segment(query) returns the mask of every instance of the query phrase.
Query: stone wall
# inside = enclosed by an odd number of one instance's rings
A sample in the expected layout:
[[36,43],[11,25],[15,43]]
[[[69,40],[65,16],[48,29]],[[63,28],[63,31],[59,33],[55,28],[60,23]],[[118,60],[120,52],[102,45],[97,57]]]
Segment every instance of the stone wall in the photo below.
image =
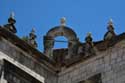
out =
[[57,74],[55,71],[48,66],[41,63],[37,63],[39,62],[31,56],[29,56],[33,54],[28,54],[17,47],[3,38],[1,38],[0,41],[0,61],[1,59],[5,59],[7,60],[18,67],[19,68],[26,72],[30,75],[37,79],[38,80],[44,83],[78,83],[87,79],[94,76],[94,75],[101,74],[102,83],[125,83],[125,41],[122,41],[117,44],[113,47],[101,52],[97,52],[97,55],[90,58],[86,60],[84,60],[80,62],[75,64],[68,67],[64,67],[62,68],[60,73]]
[[39,62],[30,55],[32,54],[28,54],[23,51],[9,42],[3,38],[1,38],[0,43],[0,59],[4,59],[7,60],[18,67],[26,72],[30,75],[32,76],[43,83],[57,83],[57,76],[55,72],[50,68],[48,66],[41,63],[37,63]]
[[89,59],[76,64],[70,67],[66,67],[62,68],[62,72],[58,74],[60,75],[59,76],[58,83],[78,83],[91,77],[98,74],[101,74],[102,83],[125,83],[125,45],[124,47],[125,42],[124,40],[124,44],[122,41],[122,44],[120,43],[111,48],[110,48],[103,52],[98,52],[97,55]]

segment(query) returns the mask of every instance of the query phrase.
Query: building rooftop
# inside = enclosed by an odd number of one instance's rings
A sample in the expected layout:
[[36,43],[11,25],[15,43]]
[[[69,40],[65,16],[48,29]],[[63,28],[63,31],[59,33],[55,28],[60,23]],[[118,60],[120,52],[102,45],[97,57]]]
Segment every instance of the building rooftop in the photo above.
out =
[[[39,51],[39,50],[35,48],[37,47],[31,46],[35,43],[29,43],[26,41],[25,41],[19,37],[15,34],[16,29],[14,25],[15,22],[17,22],[13,19],[11,19],[8,21],[13,23],[11,25],[11,23],[4,26],[0,26],[0,38],[3,38],[7,40],[13,44],[14,45],[21,49],[25,52],[29,54],[34,58],[37,59],[38,62],[49,66],[54,69],[56,70],[54,71],[59,71],[60,68],[64,66],[68,67],[81,61],[84,61],[95,56],[97,56],[97,52],[101,52],[105,51],[111,47],[112,47],[118,43],[119,42],[125,39],[125,33],[119,34],[121,35],[116,35],[114,31],[113,23],[109,23],[107,28],[108,30],[104,36],[104,39],[99,41],[94,42],[92,39],[90,32],[87,36],[86,35],[85,42],[80,42],[76,34],[71,28],[66,26],[64,22],[66,21],[62,21],[61,23],[64,23],[59,26],[53,27],[55,28],[50,29],[44,37],[44,51],[43,53]],[[54,49],[53,50],[54,41],[55,43],[54,38],[58,36],[63,36],[67,38],[68,40],[68,48]],[[34,33],[32,33],[31,36],[31,41],[35,42],[34,41],[35,39],[34,37]],[[13,29],[10,30],[11,27],[14,27],[14,31]]]

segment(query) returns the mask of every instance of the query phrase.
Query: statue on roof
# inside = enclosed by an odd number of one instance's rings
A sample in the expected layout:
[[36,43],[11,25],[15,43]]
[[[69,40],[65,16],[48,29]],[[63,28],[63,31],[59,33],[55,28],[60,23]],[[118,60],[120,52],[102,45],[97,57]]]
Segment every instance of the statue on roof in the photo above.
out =
[[10,15],[10,17],[8,19],[8,24],[4,25],[5,28],[9,31],[13,33],[16,33],[17,32],[16,28],[14,24],[16,23],[16,20],[14,18],[14,14],[13,11]]
[[109,40],[115,37],[116,35],[115,31],[114,30],[113,22],[111,18],[108,23],[108,25],[107,30],[108,30],[104,36],[104,40]]
[[85,48],[85,52],[86,56],[93,55],[95,55],[95,53],[93,41],[91,33],[90,32],[86,34],[88,35],[86,36],[85,41],[86,42],[85,45],[86,43]]
[[93,46],[92,40],[93,40],[90,32],[88,32],[86,38],[85,39],[86,43],[91,44],[89,45]]
[[28,42],[32,47],[37,48],[37,44],[35,39],[36,39],[37,36],[35,34],[35,29],[33,28],[29,34],[29,37]]
[[60,20],[61,26],[66,26],[66,18],[64,17],[63,16]]

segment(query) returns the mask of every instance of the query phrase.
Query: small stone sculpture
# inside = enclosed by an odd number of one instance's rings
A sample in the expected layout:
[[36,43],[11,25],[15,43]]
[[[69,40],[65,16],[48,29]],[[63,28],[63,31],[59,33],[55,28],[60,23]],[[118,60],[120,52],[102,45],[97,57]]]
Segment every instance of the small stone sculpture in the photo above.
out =
[[92,47],[93,47],[93,43],[92,40],[93,40],[90,32],[88,33],[87,34],[87,35],[85,39],[86,43],[90,44],[91,46]]
[[66,26],[66,18],[64,17],[63,16],[60,20],[61,26]]
[[34,27],[30,33],[29,32],[29,37],[28,42],[32,47],[37,48],[37,44],[35,39],[36,39],[37,36],[35,34],[35,30]]
[[85,52],[86,56],[94,55],[95,54],[94,47],[92,40],[93,40],[90,32],[86,35],[88,36],[85,38],[86,43],[85,50],[86,54]]
[[113,23],[111,18],[108,24],[107,30],[108,30],[104,36],[104,40],[109,40],[115,37],[116,35],[114,31],[114,28]]
[[14,18],[14,13],[12,12],[8,20],[8,24],[7,24],[3,26],[9,31],[13,33],[16,33],[17,32],[16,28],[14,24],[16,23],[16,20]]

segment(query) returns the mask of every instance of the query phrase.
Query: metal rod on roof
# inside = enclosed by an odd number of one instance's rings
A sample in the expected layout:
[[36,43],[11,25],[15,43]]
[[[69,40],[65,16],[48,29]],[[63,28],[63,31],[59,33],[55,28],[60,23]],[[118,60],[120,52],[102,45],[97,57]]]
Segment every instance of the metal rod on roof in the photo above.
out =
[[[61,42],[68,43],[69,41],[57,40],[53,40],[56,42]],[[47,39],[50,40],[52,39]]]
[[54,40],[55,42],[59,42],[68,43],[68,41],[58,40]]

